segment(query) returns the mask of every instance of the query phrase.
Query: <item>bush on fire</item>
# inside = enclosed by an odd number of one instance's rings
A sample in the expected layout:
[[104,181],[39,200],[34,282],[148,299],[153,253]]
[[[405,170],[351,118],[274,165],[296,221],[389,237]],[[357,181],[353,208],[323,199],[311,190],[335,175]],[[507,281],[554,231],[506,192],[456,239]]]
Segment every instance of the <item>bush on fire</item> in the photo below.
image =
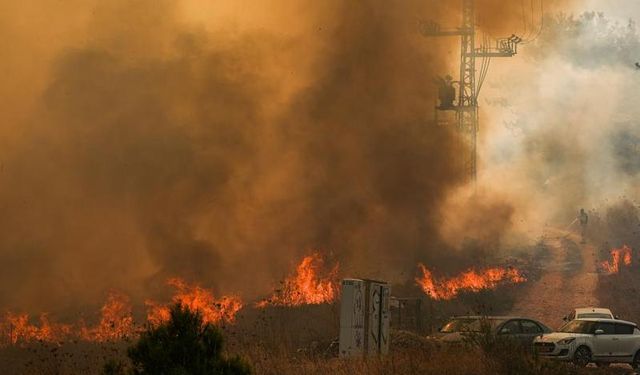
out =
[[218,328],[210,324],[204,324],[200,313],[177,304],[171,308],[169,321],[161,325],[150,328],[142,334],[138,342],[127,351],[133,367],[132,373],[138,375],[172,374],[207,375],[247,375],[252,373],[250,366],[238,356],[227,358],[222,354],[224,338]]

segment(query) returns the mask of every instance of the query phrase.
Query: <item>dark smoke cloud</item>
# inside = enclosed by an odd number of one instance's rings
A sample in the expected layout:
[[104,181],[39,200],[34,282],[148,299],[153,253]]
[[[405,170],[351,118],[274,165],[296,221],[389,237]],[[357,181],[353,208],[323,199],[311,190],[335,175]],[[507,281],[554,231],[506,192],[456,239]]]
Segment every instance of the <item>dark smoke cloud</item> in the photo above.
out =
[[[0,202],[4,214],[0,218],[0,307],[36,310],[98,302],[107,288],[123,289],[139,301],[161,291],[166,277],[179,276],[214,287],[220,293],[236,292],[250,298],[266,293],[300,256],[311,249],[325,250],[340,262],[346,275],[411,279],[417,261],[440,262],[450,256],[439,238],[440,206],[449,190],[463,182],[450,156],[459,152],[452,131],[430,125],[434,97],[433,76],[449,69],[446,55],[451,43],[430,41],[417,34],[417,19],[437,18],[457,23],[451,8],[415,0],[393,4],[375,0],[358,2],[331,1],[304,7],[305,27],[290,35],[282,25],[274,30],[202,30],[180,19],[177,5],[171,1],[109,2],[92,7],[85,35],[60,50],[44,71],[49,72],[27,121],[11,124],[16,140],[2,154]],[[283,8],[290,9],[292,2],[282,0]]]

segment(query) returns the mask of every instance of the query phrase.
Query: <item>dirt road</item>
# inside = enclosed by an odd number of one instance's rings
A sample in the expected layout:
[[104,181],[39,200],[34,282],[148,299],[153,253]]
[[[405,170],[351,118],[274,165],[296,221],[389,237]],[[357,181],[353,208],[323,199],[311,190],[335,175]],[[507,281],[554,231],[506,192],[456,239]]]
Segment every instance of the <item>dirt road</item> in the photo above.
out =
[[542,271],[542,277],[529,286],[515,305],[511,314],[534,317],[555,329],[563,323],[562,317],[568,314],[574,307],[598,306],[598,300],[595,296],[595,290],[598,280],[596,269],[596,260],[594,247],[588,244],[580,244],[580,239],[578,235],[564,231],[549,229],[544,236],[544,241],[550,251],[550,255]]

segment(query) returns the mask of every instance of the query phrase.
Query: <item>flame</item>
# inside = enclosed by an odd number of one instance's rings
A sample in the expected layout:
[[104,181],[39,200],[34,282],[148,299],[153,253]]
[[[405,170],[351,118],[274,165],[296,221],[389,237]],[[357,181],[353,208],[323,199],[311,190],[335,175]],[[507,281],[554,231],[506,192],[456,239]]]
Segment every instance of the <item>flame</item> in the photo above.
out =
[[619,272],[620,268],[620,262],[621,258],[624,265],[626,266],[630,266],[632,262],[632,252],[631,248],[627,245],[623,245],[622,247],[617,249],[613,249],[610,251],[611,257],[611,262],[605,261],[601,263],[601,268],[610,274],[615,274]]
[[416,282],[426,294],[437,300],[449,300],[454,298],[462,291],[468,291],[477,292],[486,289],[492,289],[502,282],[521,283],[527,280],[518,269],[510,267],[506,268],[499,267],[486,269],[482,271],[478,271],[470,269],[454,277],[448,279],[444,278],[438,279],[433,276],[430,270],[426,268],[423,264],[418,264],[419,267],[422,272],[422,276],[416,278]]
[[0,325],[0,332],[2,332],[5,339],[11,344],[16,344],[34,341],[49,342],[53,342],[60,341],[70,335],[72,329],[71,325],[65,325],[52,323],[46,313],[41,314],[39,320],[41,321],[39,326],[30,324],[28,314],[16,314],[9,312],[5,315],[4,320]]
[[284,280],[283,287],[279,290],[275,290],[271,297],[257,303],[256,307],[263,308],[269,305],[278,306],[298,306],[312,304],[332,303],[336,298],[338,293],[338,284],[337,275],[339,267],[337,263],[323,278],[319,276],[324,266],[324,260],[320,254],[316,252],[303,258],[301,262],[296,268],[295,274],[291,275]]
[[[8,345],[18,345],[35,342],[59,343],[70,340],[79,340],[96,342],[115,341],[137,336],[140,332],[140,327],[135,325],[132,313],[132,307],[129,297],[124,294],[114,291],[110,291],[101,309],[99,322],[94,326],[87,326],[82,319],[74,324],[63,324],[52,322],[46,313],[41,314],[39,318],[39,324],[32,324],[29,314],[17,314],[10,312],[5,313],[0,319],[0,347]],[[169,279],[168,284],[176,288],[177,292],[173,297],[172,302],[179,302],[193,310],[201,311],[205,323],[234,322],[235,314],[243,307],[240,299],[236,297],[224,297],[220,299],[215,299],[211,292],[198,286],[190,286],[180,279]],[[145,302],[149,308],[147,318],[150,324],[159,324],[169,319],[169,306],[159,304],[152,302]]]
[[82,327],[80,335],[84,340],[101,342],[106,341],[118,340],[124,338],[133,336],[135,332],[131,306],[129,297],[119,292],[113,291],[109,293],[107,301],[101,309],[101,318],[99,323],[96,327],[90,328]]
[[[177,293],[172,298],[172,303],[179,303],[187,307],[191,310],[197,310],[202,314],[204,323],[217,324],[222,322],[233,323],[237,312],[241,309],[243,305],[239,297],[233,296],[215,299],[212,292],[197,285],[189,285],[184,280],[177,278],[170,278],[167,283],[177,289]],[[161,305],[153,301],[147,301],[144,303],[148,306],[147,321],[153,325],[159,324],[168,320],[170,316],[170,306],[165,305]]]
[[31,324],[29,314],[15,314],[8,311],[0,323],[0,334],[2,338],[0,345],[8,343],[13,345],[32,342],[43,342],[58,343],[72,339],[78,339],[101,342],[112,340],[117,340],[134,335],[135,331],[131,311],[131,307],[128,297],[120,293],[112,291],[108,296],[107,301],[101,309],[101,318],[99,324],[94,327],[87,327],[83,321],[73,324],[63,324],[52,322],[46,312],[39,316],[40,325]]

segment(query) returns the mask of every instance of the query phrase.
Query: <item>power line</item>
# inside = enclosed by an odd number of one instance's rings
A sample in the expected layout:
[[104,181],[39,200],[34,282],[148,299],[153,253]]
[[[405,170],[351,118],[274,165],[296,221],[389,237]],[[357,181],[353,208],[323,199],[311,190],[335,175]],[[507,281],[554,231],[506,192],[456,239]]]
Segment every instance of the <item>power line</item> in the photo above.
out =
[[[537,32],[533,37],[532,39],[527,40],[523,41],[522,45],[523,44],[527,44],[531,43],[539,38],[544,28],[544,0],[540,0],[540,26]],[[533,17],[533,12],[532,15]]]
[[476,96],[476,102],[483,85],[483,84],[488,73],[489,68],[491,60],[491,56],[487,56],[489,49],[490,37],[485,33],[483,36],[483,41],[482,52],[486,55],[482,58],[481,62],[480,75],[477,83]]
[[523,38],[526,38],[528,34],[528,25],[525,8],[525,0],[521,0],[520,2],[521,4],[521,11],[523,26],[523,34],[522,32]]

